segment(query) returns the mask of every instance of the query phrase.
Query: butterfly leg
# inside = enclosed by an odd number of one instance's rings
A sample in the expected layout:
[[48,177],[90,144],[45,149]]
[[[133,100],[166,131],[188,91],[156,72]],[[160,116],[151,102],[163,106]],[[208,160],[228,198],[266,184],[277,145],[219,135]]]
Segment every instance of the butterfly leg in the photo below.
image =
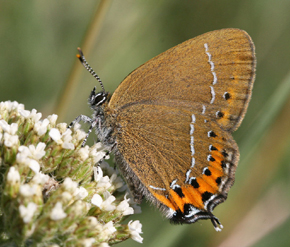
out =
[[89,136],[93,129],[96,125],[98,121],[94,121],[91,119],[90,118],[91,124],[88,131],[86,136],[82,144],[82,146],[83,148],[86,143]]
[[87,122],[92,123],[93,120],[89,117],[84,115],[79,115],[76,119],[71,122],[67,128],[69,129],[75,125],[75,124],[80,122],[81,121],[85,123]]
[[[102,164],[101,163],[105,158],[107,156],[111,153],[116,145],[116,142],[110,149],[109,151],[106,151],[105,155],[98,161],[98,165]],[[116,164],[115,162],[114,169],[116,169]]]
[[[107,151],[105,155],[104,155],[102,160],[106,158],[105,157],[109,155],[113,150],[116,146],[116,143],[114,143],[112,147],[111,147],[109,151]],[[116,171],[116,164],[115,162],[114,168]]]
[[82,147],[84,147],[84,146],[87,141],[88,137],[92,131],[92,130],[96,125],[96,123],[98,123],[89,117],[84,115],[79,115],[76,119],[71,122],[67,128],[69,129],[77,123],[79,123],[81,121],[85,123],[91,123],[90,127],[84,140],[82,144]]

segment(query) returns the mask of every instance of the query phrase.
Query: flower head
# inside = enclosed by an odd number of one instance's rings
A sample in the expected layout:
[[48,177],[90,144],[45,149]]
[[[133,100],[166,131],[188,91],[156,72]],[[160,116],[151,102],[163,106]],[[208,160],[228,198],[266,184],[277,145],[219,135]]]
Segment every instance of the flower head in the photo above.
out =
[[20,205],[19,208],[20,215],[22,218],[24,222],[25,223],[29,223],[32,219],[37,209],[37,205],[35,203],[31,202],[27,205],[27,207],[23,206],[25,205]]
[[143,241],[143,239],[140,235],[142,232],[142,224],[138,221],[140,220],[133,221],[131,220],[128,224],[128,228],[129,228],[128,230],[131,235],[132,239],[140,243],[144,242]]
[[100,143],[96,143],[91,147],[80,147],[86,134],[78,124],[68,131],[66,123],[56,124],[57,115],[53,114],[42,120],[42,114],[34,110],[30,111],[24,109],[24,105],[9,101],[0,103],[0,158],[2,166],[1,175],[4,183],[0,192],[0,210],[4,217],[2,229],[8,233],[6,242],[12,245],[16,242],[23,246],[30,242],[36,245],[65,239],[63,245],[76,246],[99,246],[106,247],[114,243],[130,238],[142,243],[141,232],[141,224],[135,222],[127,224],[121,224],[123,217],[134,213],[136,207],[132,197],[127,194],[128,188],[116,170],[110,167],[103,159],[106,154],[105,147]]

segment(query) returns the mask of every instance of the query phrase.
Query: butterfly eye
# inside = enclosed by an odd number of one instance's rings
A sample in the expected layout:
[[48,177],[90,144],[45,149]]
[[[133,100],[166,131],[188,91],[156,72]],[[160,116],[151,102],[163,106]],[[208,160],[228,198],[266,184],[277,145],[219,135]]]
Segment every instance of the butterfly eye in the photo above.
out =
[[92,106],[90,107],[98,106],[105,102],[107,98],[107,93],[103,92],[98,93],[96,94],[95,92],[96,88],[95,86],[93,90],[92,90],[88,100],[88,103]]
[[98,106],[105,102],[105,101],[107,97],[107,95],[105,93],[101,92],[101,93],[96,94],[98,95],[92,95],[90,104],[92,105],[90,106]]

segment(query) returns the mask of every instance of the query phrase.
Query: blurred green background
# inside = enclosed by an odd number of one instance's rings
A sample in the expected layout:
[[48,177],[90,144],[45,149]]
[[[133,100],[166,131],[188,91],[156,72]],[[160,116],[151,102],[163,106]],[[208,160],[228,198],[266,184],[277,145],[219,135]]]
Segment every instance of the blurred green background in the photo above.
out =
[[[203,33],[217,29],[233,27],[246,30],[251,36],[256,46],[257,62],[257,75],[248,112],[242,125],[234,135],[240,147],[241,159],[236,175],[236,181],[226,202],[216,208],[214,212],[224,226],[224,230],[220,233],[215,232],[210,221],[201,221],[191,225],[173,226],[154,208],[147,203],[142,204],[142,214],[133,216],[128,219],[139,219],[143,225],[144,246],[160,247],[191,246],[211,246],[228,247],[253,246],[258,247],[277,246],[289,246],[290,236],[290,151],[290,27],[290,0],[192,0],[154,0],[140,1],[126,0],[102,1],[102,10],[98,9],[100,2],[95,0],[77,1],[2,1],[0,3],[0,79],[0,101],[15,100],[26,105],[26,110],[34,108],[43,113],[43,117],[53,113],[59,113],[59,121],[69,122],[80,114],[91,114],[86,103],[89,94],[96,82],[78,62],[75,56],[78,46],[82,47],[88,61],[101,77],[107,91],[113,92],[124,77],[134,69],[156,55],[177,44]],[[141,246],[139,243],[129,240],[116,246]]]

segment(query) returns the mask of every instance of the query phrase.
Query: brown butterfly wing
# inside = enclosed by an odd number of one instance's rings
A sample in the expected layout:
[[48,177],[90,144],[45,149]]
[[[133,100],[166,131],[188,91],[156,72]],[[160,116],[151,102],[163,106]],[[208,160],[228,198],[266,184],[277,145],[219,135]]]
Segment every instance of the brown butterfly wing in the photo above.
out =
[[255,62],[254,47],[249,36],[243,31],[235,29],[226,29],[208,33],[187,41],[171,49],[152,59],[131,73],[121,84],[113,95],[109,103],[109,108],[114,109],[116,118],[117,129],[116,136],[118,150],[116,154],[116,159],[139,202],[144,195],[159,206],[174,221],[184,223],[191,223],[203,218],[211,218],[215,226],[218,221],[211,213],[215,206],[226,199],[227,193],[234,180],[234,175],[239,156],[238,148],[230,133],[238,127],[244,116],[251,94],[251,90],[254,78]]
[[[170,218],[170,212],[185,212],[185,208],[188,204],[192,205],[201,212],[207,212],[213,210],[209,207],[225,200],[228,191],[234,179],[234,174],[239,156],[237,147],[232,137],[227,131],[223,130],[214,122],[208,121],[204,124],[204,120],[211,120],[206,116],[195,111],[194,131],[190,136],[192,115],[189,111],[152,103],[148,105],[133,105],[124,109],[117,119],[118,124],[122,127],[117,135],[118,155],[119,163],[126,172],[125,177],[133,187],[134,194],[140,199],[140,195],[145,195],[153,202],[162,208]],[[191,144],[195,151],[191,152]],[[206,172],[205,168],[209,169],[210,173]],[[129,117],[135,114],[134,119]],[[195,141],[190,141],[193,136]],[[166,207],[172,210],[166,211]],[[175,186],[172,185],[175,180]]]
[[[113,109],[123,108],[127,105],[141,103],[146,101],[157,100],[161,101],[168,100],[175,100],[177,105],[179,100],[186,102],[197,102],[201,105],[209,106],[212,115],[219,111],[225,116],[218,122],[222,128],[232,131],[238,127],[246,111],[251,96],[251,92],[255,74],[255,64],[254,45],[249,35],[244,31],[237,29],[223,29],[204,34],[184,42],[170,49],[150,60],[138,68],[128,75],[116,90],[109,103],[109,107]],[[210,104],[212,97],[212,90],[216,96],[214,102]],[[211,57],[211,62],[215,65],[212,72],[211,65],[209,61],[209,54]],[[214,73],[217,79],[214,85]],[[207,49],[204,47],[207,43]]]

